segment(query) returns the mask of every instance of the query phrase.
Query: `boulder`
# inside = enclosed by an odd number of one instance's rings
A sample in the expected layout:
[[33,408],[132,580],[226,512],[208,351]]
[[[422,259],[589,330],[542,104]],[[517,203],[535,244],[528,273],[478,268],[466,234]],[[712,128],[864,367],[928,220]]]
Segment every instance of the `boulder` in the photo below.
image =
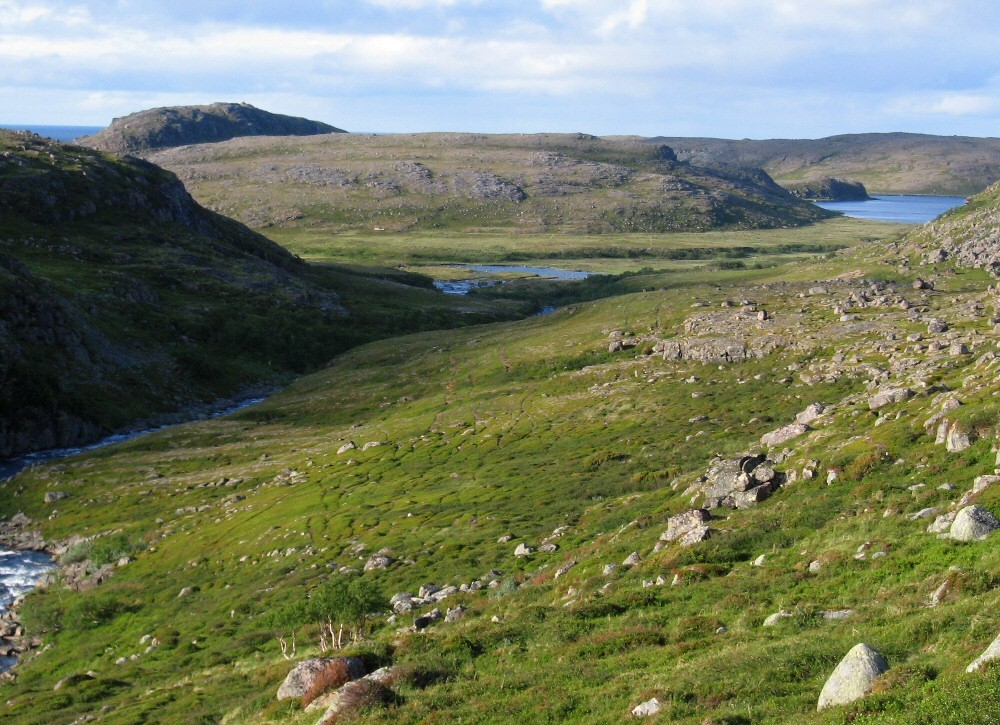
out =
[[534,548],[527,546],[523,543],[521,543],[515,548],[514,555],[516,557],[525,557],[529,556],[534,553]]
[[638,552],[632,552],[622,563],[622,567],[629,567],[637,565],[641,562],[641,558]]
[[691,531],[702,526],[711,519],[711,514],[705,509],[693,509],[686,512],[668,518],[667,523],[667,530],[661,534],[660,540],[669,542],[674,541]]
[[869,410],[877,410],[890,404],[903,401],[913,397],[914,393],[908,388],[896,388],[882,391],[876,394],[869,399]]
[[396,559],[389,555],[388,551],[384,550],[371,556],[364,566],[364,571],[383,570],[395,563]]
[[870,691],[878,677],[889,670],[889,665],[883,656],[867,644],[861,643],[851,649],[834,670],[823,687],[818,701],[817,710],[822,710],[828,707],[847,704],[861,698]]
[[760,440],[761,444],[768,447],[772,447],[780,445],[809,431],[809,426],[799,423],[796,423],[787,425],[763,435]]
[[301,698],[315,682],[320,673],[336,660],[343,660],[347,667],[349,675],[352,680],[364,676],[365,672],[364,664],[360,659],[353,657],[346,658],[313,658],[302,661],[292,668],[279,688],[277,694],[277,700]]
[[794,616],[789,612],[782,610],[768,616],[764,621],[762,626],[769,627],[774,626],[784,619]]
[[348,441],[348,442],[339,447],[336,454],[340,455],[356,449],[356,444],[352,441]]
[[961,452],[971,447],[975,437],[973,433],[960,424],[954,422],[947,430],[945,440],[946,450],[950,452]]
[[44,503],[54,503],[64,499],[69,498],[70,494],[66,492],[60,491],[52,491],[44,493]]
[[992,532],[1000,529],[1000,520],[988,510],[978,505],[972,505],[961,509],[955,517],[949,532],[950,537],[955,540],[968,542],[985,540]]
[[988,662],[995,660],[1000,659],[1000,635],[998,635],[982,654],[967,667],[966,672],[971,673],[977,671]]
[[796,422],[804,425],[808,425],[820,417],[821,417],[825,410],[825,406],[822,404],[817,402],[811,404],[804,410],[796,415]]
[[661,703],[655,697],[643,703],[642,703],[631,710],[632,717],[646,717],[654,715],[660,712],[661,708]]

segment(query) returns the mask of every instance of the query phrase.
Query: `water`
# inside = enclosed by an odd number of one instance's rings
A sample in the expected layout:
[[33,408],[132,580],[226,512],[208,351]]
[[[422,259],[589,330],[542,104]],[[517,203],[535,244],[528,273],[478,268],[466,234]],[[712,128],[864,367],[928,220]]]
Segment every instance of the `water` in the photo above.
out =
[[[460,264],[451,267],[489,274],[519,273],[537,276],[549,279],[564,280],[580,280],[589,277],[592,273],[582,271],[568,270],[550,267],[544,267],[513,265],[490,265]],[[435,287],[446,294],[466,295],[473,289],[492,286],[497,284],[497,280],[473,279],[457,280],[434,282]]]
[[[52,558],[44,552],[11,550],[0,548],[0,612],[4,612],[17,597],[32,590],[43,576],[55,567]],[[17,661],[16,657],[0,656],[0,672],[6,671],[15,665]]]
[[869,200],[857,201],[816,202],[817,206],[828,210],[843,212],[846,216],[872,220],[916,224],[928,222],[950,209],[965,204],[965,197],[939,196],[879,195]]
[[[49,461],[74,455],[87,451],[136,438],[149,433],[176,425],[181,423],[174,423],[159,426],[113,434],[85,446],[43,450],[5,459],[0,459],[0,481],[11,477],[27,467]],[[220,417],[237,411],[249,406],[263,401],[266,397],[253,397],[234,403],[207,416],[203,416],[195,420]]]
[[25,130],[63,142],[71,141],[82,136],[91,135],[103,130],[103,126],[70,126],[48,125],[28,125],[0,124],[0,128],[15,130]]

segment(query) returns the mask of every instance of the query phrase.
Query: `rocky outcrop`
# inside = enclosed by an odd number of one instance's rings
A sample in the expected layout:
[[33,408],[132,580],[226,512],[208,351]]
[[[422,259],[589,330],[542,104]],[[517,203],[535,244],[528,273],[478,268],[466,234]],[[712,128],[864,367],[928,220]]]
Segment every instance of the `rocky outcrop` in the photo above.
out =
[[824,178],[819,180],[803,182],[799,184],[784,184],[785,188],[793,195],[798,198],[811,201],[863,201],[871,198],[864,185],[860,182],[834,178]]
[[267,112],[245,103],[216,103],[209,105],[154,108],[114,119],[109,127],[95,135],[78,139],[79,144],[118,154],[141,155],[149,151],[192,144],[213,143],[246,136],[297,136],[333,133],[343,133],[342,129],[323,123],[306,119]]
[[866,695],[872,688],[877,678],[889,669],[889,665],[883,656],[867,644],[861,643],[850,650],[837,666],[824,685],[818,701],[817,710],[822,710],[831,706],[848,704]]
[[769,335],[762,335],[746,341],[734,338],[689,338],[662,340],[654,346],[653,351],[661,355],[664,360],[686,360],[717,364],[734,363],[764,357],[788,345],[784,337]]
[[704,508],[709,510],[725,506],[740,509],[748,508],[768,498],[782,483],[784,476],[775,470],[774,463],[768,460],[764,454],[757,454],[728,459],[716,458],[697,485],[697,490],[704,495]]

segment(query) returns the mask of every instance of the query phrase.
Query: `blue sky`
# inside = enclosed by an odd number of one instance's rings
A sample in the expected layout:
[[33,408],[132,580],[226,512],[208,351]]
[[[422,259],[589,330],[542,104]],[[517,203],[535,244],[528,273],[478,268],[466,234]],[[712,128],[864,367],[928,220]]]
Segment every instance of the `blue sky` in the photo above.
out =
[[979,136],[1000,136],[1000,4],[992,0],[487,0],[261,0],[108,0],[100,3],[53,0],[0,0],[0,123],[105,125],[114,117],[156,106],[242,100],[272,111],[315,118],[353,131],[408,132],[453,130],[487,132],[580,131],[597,134],[713,136],[736,138],[811,137],[870,131],[902,131]]

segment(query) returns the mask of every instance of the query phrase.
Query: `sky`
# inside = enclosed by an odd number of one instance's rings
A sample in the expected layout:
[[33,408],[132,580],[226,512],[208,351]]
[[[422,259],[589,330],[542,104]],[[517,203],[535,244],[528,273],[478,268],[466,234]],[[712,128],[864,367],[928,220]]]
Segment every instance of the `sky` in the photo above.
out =
[[906,131],[947,135],[1000,136],[1000,4],[993,0],[447,0],[109,0],[0,0],[0,124],[106,125],[114,118],[151,107],[244,101],[270,111],[315,119],[356,132],[470,131],[475,132],[563,132],[739,138],[814,138],[843,133]]

